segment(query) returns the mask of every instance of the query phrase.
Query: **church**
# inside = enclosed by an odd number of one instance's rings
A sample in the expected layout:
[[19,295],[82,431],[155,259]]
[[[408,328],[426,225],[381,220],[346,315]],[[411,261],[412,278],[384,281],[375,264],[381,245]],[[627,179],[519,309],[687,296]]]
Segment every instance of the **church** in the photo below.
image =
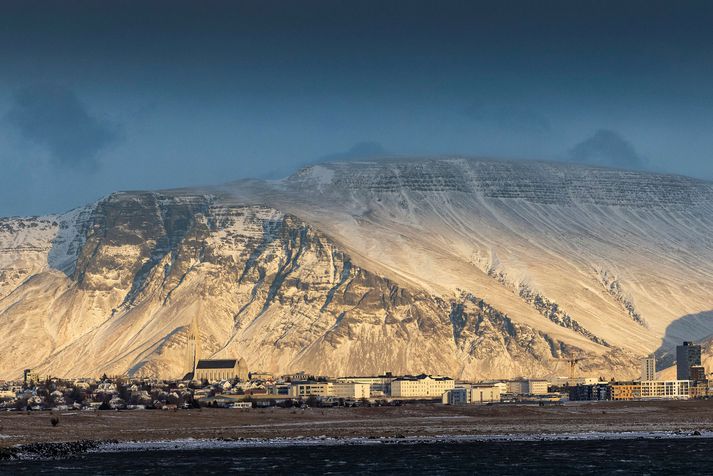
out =
[[198,381],[207,380],[210,382],[214,381],[238,379],[242,381],[247,381],[249,377],[247,365],[243,358],[211,359],[200,359],[200,352],[201,348],[200,339],[200,331],[198,325],[198,320],[194,316],[191,326],[190,332],[188,337],[187,360],[189,372],[184,376],[184,380],[194,380]]
[[232,380],[236,378],[242,381],[248,381],[248,368],[243,358],[238,359],[203,359],[198,361],[194,373],[193,379],[198,381],[207,380],[210,382],[224,380]]

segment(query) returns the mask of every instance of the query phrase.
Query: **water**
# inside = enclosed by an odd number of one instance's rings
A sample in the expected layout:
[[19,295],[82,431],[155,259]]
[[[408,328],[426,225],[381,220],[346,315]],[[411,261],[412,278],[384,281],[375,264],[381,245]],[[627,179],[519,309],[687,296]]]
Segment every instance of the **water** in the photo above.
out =
[[713,474],[713,439],[687,439],[652,439],[630,440],[445,442],[431,443],[352,445],[331,446],[327,445],[189,449],[87,453],[60,460],[42,461],[21,461],[0,463],[0,474],[12,474],[183,475],[249,473],[274,474],[389,474],[393,473],[422,474],[486,474],[510,475],[625,474],[648,475],[667,474]]

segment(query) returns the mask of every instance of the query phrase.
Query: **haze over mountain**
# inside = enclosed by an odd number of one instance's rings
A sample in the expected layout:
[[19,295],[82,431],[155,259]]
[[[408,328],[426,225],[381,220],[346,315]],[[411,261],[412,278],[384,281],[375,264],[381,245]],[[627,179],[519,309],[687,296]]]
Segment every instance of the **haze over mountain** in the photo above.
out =
[[636,376],[639,356],[658,351],[661,356],[680,340],[701,340],[713,334],[713,183],[685,177],[551,162],[451,158],[318,163],[279,181],[244,180],[220,186],[177,190],[120,192],[60,216],[0,219],[0,331],[7,349],[0,357],[0,378],[17,378],[24,367],[61,376],[121,374],[179,377],[185,373],[188,329],[194,316],[199,319],[203,356],[243,356],[251,369],[281,373],[299,370],[334,375],[388,371],[446,373],[458,378],[542,376],[566,372],[554,359],[580,355],[583,369],[618,377]]
[[211,0],[207,3],[188,0],[100,1],[92,0],[2,0],[0,26],[0,217],[59,213],[97,200],[116,190],[152,190],[210,184],[246,178],[280,179],[315,161],[393,155],[404,157],[454,155],[556,160],[682,174],[713,181],[713,27],[713,2],[706,0],[489,1],[467,0],[355,0]]

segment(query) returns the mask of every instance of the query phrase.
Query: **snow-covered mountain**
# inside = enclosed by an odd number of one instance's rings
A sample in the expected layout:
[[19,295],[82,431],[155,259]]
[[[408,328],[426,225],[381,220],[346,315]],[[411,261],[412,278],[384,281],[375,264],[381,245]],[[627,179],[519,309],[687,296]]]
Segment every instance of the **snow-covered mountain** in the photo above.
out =
[[459,378],[564,375],[566,365],[554,359],[579,355],[583,372],[622,377],[637,375],[638,357],[656,351],[663,355],[680,340],[701,340],[713,334],[713,184],[684,177],[542,162],[515,162],[450,158],[318,164],[276,183],[248,180],[211,188],[116,193],[92,205],[59,216],[0,219],[0,332],[6,349],[0,356],[0,378],[17,378],[24,367],[63,376],[127,373],[177,378],[187,371],[187,338],[192,318],[199,319],[203,356],[243,356],[252,370],[283,372],[302,370],[333,375],[387,371],[447,373]]

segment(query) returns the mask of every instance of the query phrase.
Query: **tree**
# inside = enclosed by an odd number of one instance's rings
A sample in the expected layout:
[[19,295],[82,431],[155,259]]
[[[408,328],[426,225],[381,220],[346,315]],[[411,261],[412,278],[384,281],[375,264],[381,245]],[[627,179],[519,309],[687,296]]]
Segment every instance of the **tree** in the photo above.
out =
[[80,404],[84,401],[85,397],[85,396],[82,390],[81,390],[77,387],[73,387],[72,389],[67,396],[73,403],[80,403]]
[[22,410],[29,409],[28,400],[27,398],[18,398],[15,403],[15,408],[18,410]]

